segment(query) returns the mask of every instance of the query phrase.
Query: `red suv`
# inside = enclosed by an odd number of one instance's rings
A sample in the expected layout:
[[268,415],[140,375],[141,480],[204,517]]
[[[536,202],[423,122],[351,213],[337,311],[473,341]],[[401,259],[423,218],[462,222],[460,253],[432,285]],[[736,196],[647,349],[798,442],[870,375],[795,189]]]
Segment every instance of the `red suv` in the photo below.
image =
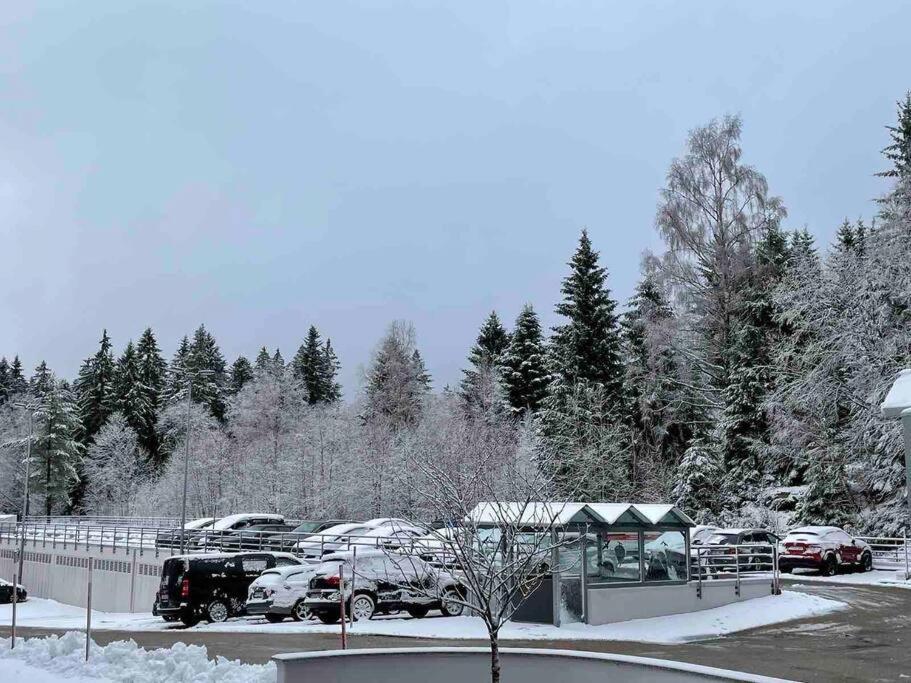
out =
[[823,576],[831,576],[841,569],[846,568],[853,569],[863,572],[872,570],[873,564],[872,550],[866,542],[850,535],[837,527],[809,526],[791,530],[780,544],[779,561],[780,572],[789,573],[795,568],[809,568],[818,569]]

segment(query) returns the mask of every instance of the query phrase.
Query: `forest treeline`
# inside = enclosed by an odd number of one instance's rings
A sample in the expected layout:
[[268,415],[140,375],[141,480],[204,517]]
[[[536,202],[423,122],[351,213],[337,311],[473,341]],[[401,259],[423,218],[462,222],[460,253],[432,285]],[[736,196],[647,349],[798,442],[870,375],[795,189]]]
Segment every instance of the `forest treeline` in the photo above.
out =
[[293,359],[263,348],[252,362],[242,356],[229,365],[205,326],[181,341],[173,358],[165,360],[151,328],[116,354],[107,331],[72,381],[56,377],[44,362],[27,374],[16,356],[0,361],[0,509],[20,510],[28,414],[33,414],[31,513],[174,514],[179,504],[190,392],[190,506],[195,514],[220,514],[243,509],[276,510],[294,517],[360,517],[415,513],[426,493],[409,464],[416,455],[447,465],[455,483],[466,469],[489,466],[492,477],[505,475],[504,462],[540,468],[553,484],[553,497],[598,501],[674,501],[702,521],[783,525],[796,521],[845,524],[870,532],[897,533],[902,529],[903,453],[899,426],[880,417],[879,405],[899,369],[911,365],[911,92],[900,102],[884,153],[883,190],[875,217],[843,222],[831,245],[818,245],[808,229],[788,227],[785,201],[772,192],[764,175],[742,159],[740,119],[728,116],[691,131],[683,154],[671,162],[654,220],[664,248],[645,255],[635,295],[622,305],[615,298],[591,235],[583,229],[555,307],[561,324],[546,331],[530,304],[507,326],[495,311],[482,323],[459,385],[434,390],[410,323],[396,320],[374,349],[360,391],[343,401],[332,343],[312,326]]

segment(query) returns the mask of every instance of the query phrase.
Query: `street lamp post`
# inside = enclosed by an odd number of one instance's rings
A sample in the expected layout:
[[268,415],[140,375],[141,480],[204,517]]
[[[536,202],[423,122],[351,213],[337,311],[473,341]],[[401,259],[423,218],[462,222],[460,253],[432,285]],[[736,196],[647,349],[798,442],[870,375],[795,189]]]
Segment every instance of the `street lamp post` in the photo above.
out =
[[186,537],[186,526],[189,464],[189,458],[191,434],[191,413],[193,386],[193,382],[195,378],[210,376],[214,373],[210,370],[201,370],[194,372],[185,369],[184,371],[187,381],[187,402],[185,448],[181,513],[180,548],[181,555],[185,553]]
[[28,426],[27,449],[25,461],[25,475],[23,489],[22,519],[20,545],[18,555],[18,581],[22,580],[24,557],[25,540],[26,526],[26,518],[28,514],[30,487],[31,444],[33,437],[33,421],[35,406],[30,403],[16,403],[15,406],[27,409],[28,419]]

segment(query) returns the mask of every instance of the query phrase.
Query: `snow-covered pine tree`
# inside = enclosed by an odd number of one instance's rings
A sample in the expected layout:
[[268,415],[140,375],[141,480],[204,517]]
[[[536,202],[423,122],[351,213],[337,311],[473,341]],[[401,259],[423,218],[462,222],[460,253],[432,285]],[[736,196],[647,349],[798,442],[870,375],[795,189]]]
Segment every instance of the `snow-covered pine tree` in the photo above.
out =
[[186,382],[184,376],[184,369],[188,366],[190,353],[190,345],[189,338],[185,335],[181,340],[167,368],[161,402],[162,406],[173,403],[179,400],[186,388]]
[[225,409],[224,396],[226,381],[226,363],[214,338],[206,329],[202,324],[195,332],[189,347],[189,354],[187,360],[187,369],[194,375],[193,388],[193,399],[207,406],[214,417],[221,421],[225,419]]
[[569,264],[571,271],[560,286],[564,298],[556,307],[556,312],[567,320],[555,329],[551,344],[552,369],[561,385],[569,386],[580,381],[601,385],[609,397],[620,397],[623,377],[618,320],[616,304],[607,287],[607,273],[605,268],[599,265],[599,254],[593,249],[587,231],[582,230],[578,247]]
[[116,405],[115,388],[115,367],[111,342],[106,330],[103,331],[98,350],[95,354],[84,361],[75,384],[75,389],[83,431],[80,439],[83,444],[89,443],[113,411]]
[[897,124],[893,126],[887,126],[891,140],[890,144],[882,150],[883,155],[893,164],[891,168],[877,174],[878,176],[899,178],[911,176],[911,90],[906,95],[904,101],[897,102]]
[[9,363],[5,357],[0,357],[0,406],[2,406],[9,398],[11,391],[11,385],[10,368]]
[[[623,375],[619,326],[616,305],[606,285],[606,270],[599,265],[597,252],[593,250],[587,231],[583,229],[577,249],[569,264],[571,271],[562,284],[563,301],[556,306],[556,312],[566,318],[566,323],[555,328],[549,351],[548,363],[552,378],[538,417],[542,435],[540,465],[556,480],[560,496],[576,493],[580,482],[586,482],[584,486],[586,495],[605,495],[629,490],[628,470],[629,432],[623,419],[622,387]],[[621,460],[624,468],[617,467]],[[598,480],[609,476],[610,480]]]
[[154,412],[148,401],[149,395],[142,380],[142,370],[135,346],[131,339],[127,344],[115,367],[115,381],[114,386],[116,410],[119,412],[136,434],[137,438],[141,435],[147,439],[154,430]]
[[764,455],[768,452],[770,440],[766,401],[775,388],[777,376],[773,360],[783,342],[783,332],[776,314],[773,295],[783,276],[789,256],[787,236],[775,225],[770,225],[756,245],[754,265],[741,278],[741,296],[735,309],[735,333],[731,350],[730,376],[722,394],[723,407],[718,421],[722,458],[726,471],[726,493],[735,506],[747,497],[754,499],[758,487],[764,483],[767,473]]
[[625,364],[625,420],[629,425],[631,436],[630,477],[635,495],[649,491],[659,493],[668,479],[667,473],[678,464],[692,437],[694,427],[686,402],[681,400],[681,366],[674,345],[677,323],[674,312],[654,273],[647,269],[621,319],[622,345]]
[[231,392],[235,394],[239,392],[247,383],[253,379],[254,375],[253,367],[249,360],[243,356],[239,356],[231,366],[230,375],[230,386]]
[[268,349],[263,345],[258,353],[255,362],[255,372],[261,374],[270,373],[272,370],[272,357],[269,353]]
[[277,375],[283,375],[285,370],[285,362],[283,357],[280,351],[277,347],[275,353],[272,358],[272,371]]
[[161,397],[164,387],[167,368],[167,364],[160,352],[157,341],[151,328],[146,328],[140,337],[136,347],[137,360],[139,368],[139,382],[145,406],[145,413],[140,422],[145,425],[142,432],[138,432],[139,442],[149,455],[154,463],[160,464],[159,441],[157,430],[157,417],[161,402]]
[[468,356],[469,368],[464,369],[460,387],[460,395],[467,414],[476,416],[489,415],[502,410],[504,400],[502,388],[500,384],[500,366],[503,355],[509,343],[509,336],[494,310],[487,318],[480,329],[477,339]]
[[674,489],[675,505],[687,511],[698,523],[714,522],[722,504],[722,485],[724,471],[720,453],[709,441],[702,438],[696,438],[685,451],[677,472],[677,483]]
[[51,389],[54,381],[53,375],[43,359],[36,368],[29,382],[29,390],[32,395],[40,399],[46,396]]
[[365,396],[365,418],[368,423],[379,421],[386,423],[394,430],[413,424],[421,415],[430,379],[415,345],[416,341],[413,324],[403,321],[394,321],[374,353],[372,361],[366,373]]
[[53,380],[36,413],[36,435],[33,451],[33,456],[37,465],[33,471],[33,487],[44,496],[45,515],[50,515],[56,510],[63,510],[70,504],[70,491],[78,480],[78,472],[84,447],[77,439],[82,427],[77,403],[72,391],[66,383]]
[[28,383],[25,378],[21,362],[18,355],[16,355],[10,365],[10,395],[22,395],[28,391]]
[[339,367],[330,346],[322,343],[319,332],[315,326],[311,325],[306,338],[299,348],[292,362],[292,366],[294,377],[303,384],[308,393],[310,404],[330,403],[337,399],[338,387],[334,377]]
[[538,317],[531,305],[526,304],[518,316],[508,345],[501,358],[501,373],[505,395],[512,412],[517,415],[523,415],[527,412],[535,413],[546,395],[549,376],[546,364],[546,350]]
[[331,344],[331,340],[328,337],[323,348],[321,369],[322,379],[322,384],[325,388],[323,402],[329,404],[338,402],[341,398],[342,394],[341,384],[337,381],[337,376],[341,366],[339,361]]

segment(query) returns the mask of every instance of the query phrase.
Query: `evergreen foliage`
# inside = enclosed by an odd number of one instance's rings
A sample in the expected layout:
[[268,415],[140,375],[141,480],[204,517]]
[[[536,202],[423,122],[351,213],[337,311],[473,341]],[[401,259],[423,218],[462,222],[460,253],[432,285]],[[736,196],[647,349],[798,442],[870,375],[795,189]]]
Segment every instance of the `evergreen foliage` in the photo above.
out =
[[538,317],[531,305],[526,304],[517,318],[514,329],[500,362],[502,379],[505,396],[511,411],[515,414],[535,413],[546,395],[549,378],[546,362],[546,350]]
[[81,427],[78,405],[73,393],[65,383],[52,379],[48,390],[43,397],[35,416],[36,432],[33,449],[32,488],[43,496],[45,516],[69,507],[71,490],[78,480],[78,471],[84,447],[78,440]]
[[495,311],[492,311],[482,326],[475,344],[470,351],[468,358],[470,368],[464,369],[460,389],[460,394],[467,412],[472,415],[489,415],[502,409],[504,401],[501,384],[500,367],[505,352],[509,344],[509,335],[501,323]]
[[115,375],[115,366],[111,342],[106,330],[104,330],[96,353],[84,361],[75,384],[75,390],[78,400],[80,419],[82,428],[80,441],[84,444],[90,443],[94,436],[116,408]]
[[887,126],[891,140],[890,144],[882,150],[883,155],[892,163],[892,167],[876,175],[885,177],[904,178],[911,176],[911,90],[906,95],[904,100],[897,103],[897,124]]
[[254,375],[253,367],[248,359],[243,356],[239,356],[231,366],[230,377],[230,386],[231,392],[235,394],[239,392],[247,383],[253,379]]

